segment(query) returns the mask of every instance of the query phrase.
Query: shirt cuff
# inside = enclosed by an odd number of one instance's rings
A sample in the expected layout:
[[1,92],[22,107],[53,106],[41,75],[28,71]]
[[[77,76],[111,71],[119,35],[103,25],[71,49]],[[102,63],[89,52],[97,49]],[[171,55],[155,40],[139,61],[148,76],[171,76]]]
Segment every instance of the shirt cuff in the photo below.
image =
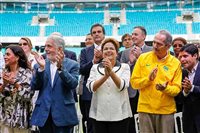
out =
[[183,94],[186,98],[188,96],[190,92],[189,93],[185,93],[184,89],[183,91]]
[[183,91],[183,94],[186,98],[192,91],[193,93],[194,87],[194,85],[192,85],[192,87],[190,91],[188,92],[190,93],[185,93],[184,89]]
[[92,81],[90,82],[88,87],[89,91],[90,92],[94,93],[93,89],[94,83],[94,81]]
[[124,79],[120,79],[121,81],[120,86],[120,90],[118,91],[123,91],[125,88],[126,84]]
[[44,70],[45,69],[38,68],[38,72],[43,72]]
[[193,92],[194,88],[194,85],[192,85],[192,87],[190,91],[191,92]]

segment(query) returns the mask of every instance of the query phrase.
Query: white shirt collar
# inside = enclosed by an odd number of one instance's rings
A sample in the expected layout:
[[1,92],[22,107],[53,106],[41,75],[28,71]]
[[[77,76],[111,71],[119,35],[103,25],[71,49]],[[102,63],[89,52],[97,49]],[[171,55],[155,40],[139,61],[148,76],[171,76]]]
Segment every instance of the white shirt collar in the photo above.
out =
[[195,73],[198,65],[199,63],[198,61],[194,67],[191,72],[188,73]]
[[51,78],[51,83],[53,87],[53,84],[55,76],[57,69],[57,62],[50,62],[50,66]]
[[94,45],[95,49],[101,50],[101,45],[97,45],[95,42]]

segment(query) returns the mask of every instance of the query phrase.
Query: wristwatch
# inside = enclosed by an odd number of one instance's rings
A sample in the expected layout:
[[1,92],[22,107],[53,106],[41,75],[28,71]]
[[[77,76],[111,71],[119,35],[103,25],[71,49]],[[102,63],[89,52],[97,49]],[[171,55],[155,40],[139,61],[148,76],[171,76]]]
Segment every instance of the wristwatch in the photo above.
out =
[[57,68],[58,71],[62,71],[62,66],[61,64],[59,68]]

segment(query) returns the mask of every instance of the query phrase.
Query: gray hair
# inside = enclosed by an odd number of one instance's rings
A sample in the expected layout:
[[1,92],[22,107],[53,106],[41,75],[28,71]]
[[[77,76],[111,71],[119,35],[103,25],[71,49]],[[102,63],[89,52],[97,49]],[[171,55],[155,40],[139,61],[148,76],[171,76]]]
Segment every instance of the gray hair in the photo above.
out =
[[60,36],[55,34],[51,34],[47,39],[49,39],[53,40],[55,45],[57,45],[57,47],[62,47],[64,51],[65,45],[65,39],[64,41],[63,37]]
[[161,30],[160,29],[159,34],[165,35],[166,37],[166,38],[164,42],[165,44],[170,45],[171,45],[172,41],[172,35],[170,34],[171,33],[166,30]]
[[62,37],[64,36],[59,32],[54,32],[50,34],[50,36],[55,35]]

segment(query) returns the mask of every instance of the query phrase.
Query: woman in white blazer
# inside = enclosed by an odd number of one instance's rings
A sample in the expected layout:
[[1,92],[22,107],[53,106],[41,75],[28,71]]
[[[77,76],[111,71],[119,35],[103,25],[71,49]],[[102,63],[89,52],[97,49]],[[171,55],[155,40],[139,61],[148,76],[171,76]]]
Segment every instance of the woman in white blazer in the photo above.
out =
[[88,80],[87,85],[88,88],[93,94],[92,100],[89,117],[93,119],[94,133],[128,133],[128,129],[129,117],[132,117],[131,109],[130,107],[128,94],[127,89],[129,85],[130,75],[130,69],[128,64],[120,63],[116,59],[118,52],[119,46],[119,42],[112,38],[106,38],[102,44],[101,49],[103,57],[102,62],[98,64],[94,64],[90,72],[90,76]]

